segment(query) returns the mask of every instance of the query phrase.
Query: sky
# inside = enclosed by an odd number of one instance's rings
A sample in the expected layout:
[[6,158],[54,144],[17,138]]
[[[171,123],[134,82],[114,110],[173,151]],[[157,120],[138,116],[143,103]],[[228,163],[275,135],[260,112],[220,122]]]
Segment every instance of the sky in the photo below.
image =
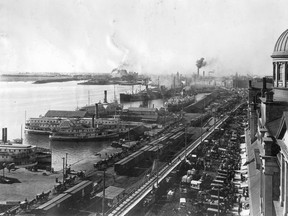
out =
[[271,56],[276,42],[281,33],[288,28],[287,0],[152,0],[0,0],[0,73],[35,72],[58,72],[109,73],[115,68],[123,68],[143,74],[169,74],[178,72],[184,74],[192,74],[197,72],[196,61],[201,58],[205,58],[206,66],[201,70],[214,71],[214,75],[231,75],[236,73],[244,75],[272,75],[272,61]]

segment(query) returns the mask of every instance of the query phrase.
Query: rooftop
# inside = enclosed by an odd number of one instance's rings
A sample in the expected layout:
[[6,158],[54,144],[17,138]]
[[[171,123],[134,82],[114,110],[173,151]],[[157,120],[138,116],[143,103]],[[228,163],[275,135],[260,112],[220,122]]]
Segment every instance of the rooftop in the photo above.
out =
[[288,56],[288,29],[281,34],[276,43],[274,49],[274,51],[271,57],[274,58],[287,58]]
[[86,117],[87,113],[87,111],[72,111],[56,110],[48,110],[46,114],[45,113],[45,117],[56,117],[73,118],[82,118]]

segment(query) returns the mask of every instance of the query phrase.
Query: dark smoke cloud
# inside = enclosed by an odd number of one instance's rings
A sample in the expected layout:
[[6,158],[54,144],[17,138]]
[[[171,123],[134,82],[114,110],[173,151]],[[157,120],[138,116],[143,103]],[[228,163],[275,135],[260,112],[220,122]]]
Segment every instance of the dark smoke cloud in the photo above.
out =
[[203,67],[207,64],[204,60],[203,56],[202,58],[196,61],[196,65],[198,69],[202,68]]

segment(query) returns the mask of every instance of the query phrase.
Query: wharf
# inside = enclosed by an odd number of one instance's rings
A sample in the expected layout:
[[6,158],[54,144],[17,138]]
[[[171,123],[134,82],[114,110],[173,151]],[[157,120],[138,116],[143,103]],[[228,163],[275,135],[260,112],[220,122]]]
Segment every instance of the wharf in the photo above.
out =
[[[26,199],[29,201],[34,199],[37,194],[41,194],[42,192],[46,192],[54,188],[54,185],[56,185],[56,177],[62,182],[63,176],[62,170],[52,173],[44,170],[30,171],[24,168],[21,168],[14,171],[12,170],[9,172],[5,169],[4,173],[5,177],[13,179],[17,183],[7,184],[0,184],[0,191],[1,189],[0,198],[0,205],[11,204],[20,202]],[[113,147],[109,147],[99,152],[102,156],[98,155],[92,156],[85,159],[77,162],[71,165],[71,169],[78,171],[85,171],[86,176],[91,176],[96,174],[95,168],[93,166],[94,163],[100,160],[107,158],[111,154],[121,151],[121,149],[111,148]]]

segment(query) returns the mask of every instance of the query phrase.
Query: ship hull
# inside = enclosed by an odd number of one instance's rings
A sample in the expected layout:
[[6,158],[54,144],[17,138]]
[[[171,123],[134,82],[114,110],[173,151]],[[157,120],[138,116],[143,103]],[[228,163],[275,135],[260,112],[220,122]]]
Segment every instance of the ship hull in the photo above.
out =
[[142,101],[146,99],[144,96],[145,95],[135,94],[120,94],[120,102],[131,102],[138,101]]
[[107,140],[117,138],[119,137],[119,134],[117,133],[111,133],[113,134],[94,136],[63,136],[51,135],[49,136],[50,140],[55,141],[82,141],[99,140]]
[[27,129],[23,130],[26,132],[24,133],[31,134],[39,134],[42,135],[40,134],[44,135],[48,135],[52,134],[52,131],[37,130]]
[[162,97],[162,95],[158,92],[153,93],[155,92],[151,93],[147,94],[148,93],[142,94],[144,93],[138,94],[127,94],[121,93],[120,96],[120,102],[130,102],[141,101],[150,100],[161,99]]

